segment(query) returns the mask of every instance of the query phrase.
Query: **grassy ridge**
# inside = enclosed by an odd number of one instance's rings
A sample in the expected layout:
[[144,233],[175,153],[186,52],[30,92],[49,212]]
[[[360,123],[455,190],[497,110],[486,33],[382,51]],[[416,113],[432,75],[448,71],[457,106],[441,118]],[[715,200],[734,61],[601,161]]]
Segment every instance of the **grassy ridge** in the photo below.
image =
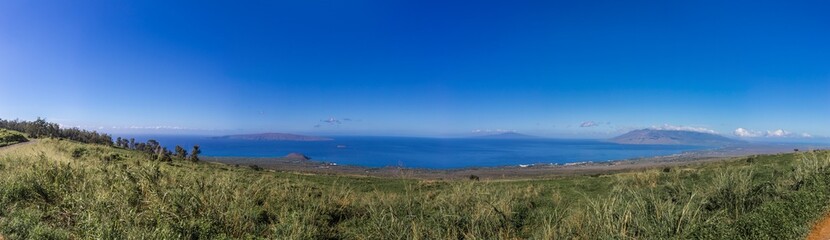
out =
[[0,147],[6,146],[22,142],[25,142],[29,140],[25,137],[25,135],[19,132],[0,128]]
[[762,156],[696,166],[661,169],[606,175],[552,178],[543,180],[489,181],[431,181],[330,176],[261,171],[218,164],[177,161],[170,163],[153,162],[143,153],[96,145],[46,139],[36,143],[0,152],[0,233],[9,239],[45,238],[158,239],[187,238],[375,239],[525,239],[617,239],[621,238],[794,239],[805,235],[812,221],[824,213],[830,200],[830,159],[827,152]]

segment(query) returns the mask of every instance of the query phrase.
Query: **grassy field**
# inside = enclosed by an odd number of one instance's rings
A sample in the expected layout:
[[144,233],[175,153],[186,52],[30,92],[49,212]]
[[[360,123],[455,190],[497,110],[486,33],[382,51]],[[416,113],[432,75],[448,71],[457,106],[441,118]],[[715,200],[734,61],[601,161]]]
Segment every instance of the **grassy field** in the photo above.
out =
[[14,131],[0,128],[0,147],[28,141],[24,134],[19,132]]
[[157,162],[139,152],[44,138],[32,144],[0,150],[0,233],[8,239],[210,239],[251,238],[306,239],[665,239],[797,239],[805,236],[812,222],[824,214],[830,201],[830,157],[827,151],[750,157],[709,164],[602,175],[551,178],[539,180],[483,181],[430,181],[400,178],[353,177],[276,172],[220,164],[177,161],[171,163]]

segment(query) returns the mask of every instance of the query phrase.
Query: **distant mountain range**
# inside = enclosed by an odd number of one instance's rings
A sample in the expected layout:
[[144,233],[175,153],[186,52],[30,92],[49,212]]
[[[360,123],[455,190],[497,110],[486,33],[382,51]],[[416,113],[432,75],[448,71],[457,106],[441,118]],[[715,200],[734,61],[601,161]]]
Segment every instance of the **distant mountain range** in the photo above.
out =
[[536,139],[540,137],[535,136],[527,135],[514,132],[505,132],[507,133],[503,133],[490,135],[480,136],[476,138],[489,139]]
[[709,133],[691,131],[671,130],[642,129],[640,130],[635,130],[611,139],[612,142],[623,144],[644,144],[667,145],[684,145],[707,146],[713,146],[732,145],[745,143],[744,141],[728,138],[720,135]]
[[273,141],[330,141],[334,139],[329,138],[312,136],[308,136],[292,134],[282,133],[263,133],[259,134],[253,134],[231,135],[216,137],[213,139],[225,139],[248,140]]

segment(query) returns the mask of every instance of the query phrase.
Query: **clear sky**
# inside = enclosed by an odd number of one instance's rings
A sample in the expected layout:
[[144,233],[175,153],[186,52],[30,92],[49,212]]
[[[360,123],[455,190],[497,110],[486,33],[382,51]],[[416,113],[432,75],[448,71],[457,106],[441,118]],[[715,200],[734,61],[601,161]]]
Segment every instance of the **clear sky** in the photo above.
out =
[[203,133],[270,131],[321,134],[453,136],[501,130],[555,137],[605,137],[636,128],[654,127],[711,130],[729,136],[830,135],[830,5],[825,1],[428,1],[192,1],[68,1],[0,0],[0,118],[33,119],[40,116],[65,125],[118,132]]

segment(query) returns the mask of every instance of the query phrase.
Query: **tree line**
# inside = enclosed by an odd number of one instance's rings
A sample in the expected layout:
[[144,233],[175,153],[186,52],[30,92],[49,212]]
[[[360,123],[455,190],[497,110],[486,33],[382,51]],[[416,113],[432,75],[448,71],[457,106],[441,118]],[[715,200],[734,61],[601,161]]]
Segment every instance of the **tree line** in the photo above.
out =
[[146,142],[136,142],[134,138],[127,139],[119,137],[114,142],[111,135],[75,128],[61,128],[59,124],[47,122],[45,119],[39,118],[35,121],[15,120],[8,120],[0,119],[0,128],[3,128],[25,133],[31,138],[54,138],[67,139],[83,143],[98,144],[133,150],[143,152],[160,161],[171,161],[174,159],[180,160],[199,161],[199,155],[201,152],[199,145],[194,145],[189,154],[183,147],[177,145],[174,152],[172,152],[155,140],[151,139]]
[[169,150],[154,139],[150,139],[143,143],[141,142],[136,142],[134,138],[129,139],[118,137],[114,144],[116,147],[143,152],[155,157],[156,160],[163,161],[172,161],[173,159],[182,160],[187,160],[195,162],[199,161],[199,155],[201,152],[199,145],[193,145],[189,155],[186,149],[178,145],[175,146],[175,153]]
[[95,131],[89,131],[76,128],[60,128],[60,124],[47,122],[46,119],[38,118],[34,121],[8,120],[0,119],[0,128],[3,128],[25,133],[31,138],[63,138],[85,143],[99,144],[111,146],[113,145],[112,138],[110,135],[103,133],[99,133]]

